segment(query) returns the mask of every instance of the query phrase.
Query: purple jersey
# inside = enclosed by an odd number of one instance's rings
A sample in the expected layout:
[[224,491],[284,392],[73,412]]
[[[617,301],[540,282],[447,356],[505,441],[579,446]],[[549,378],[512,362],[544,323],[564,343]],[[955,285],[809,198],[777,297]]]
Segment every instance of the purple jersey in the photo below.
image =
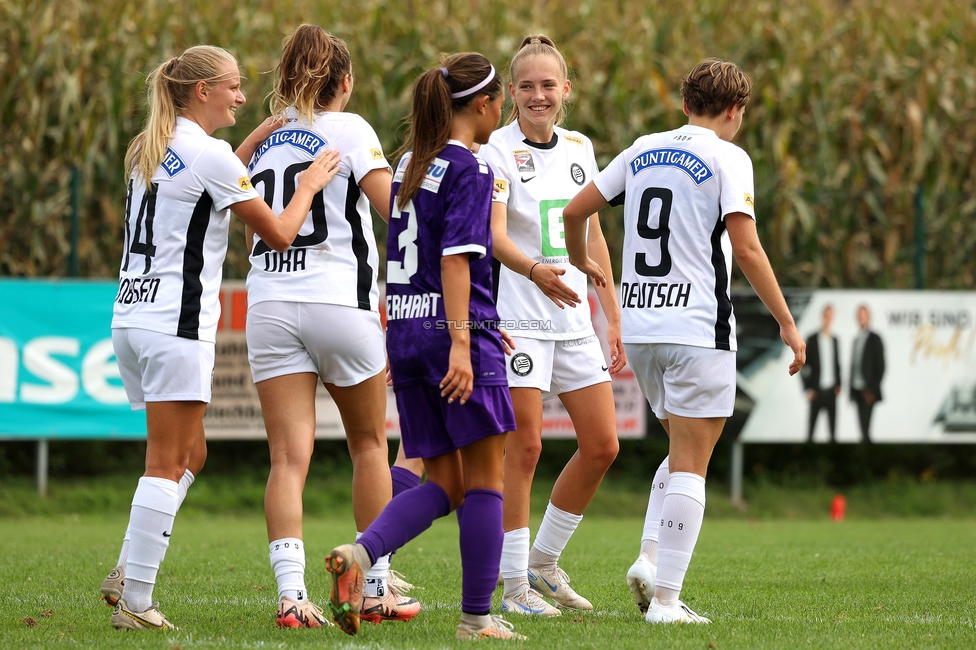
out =
[[471,286],[468,317],[471,324],[471,362],[476,386],[507,385],[501,336],[497,328],[498,317],[492,294],[491,232],[490,227],[493,175],[489,166],[456,141],[452,141],[437,156],[429,168],[419,191],[407,205],[400,209],[396,204],[397,194],[411,156],[408,152],[399,162],[393,181],[387,248],[387,347],[394,384],[398,388],[421,383],[437,385],[447,373],[451,341],[444,308],[441,275],[441,257],[469,253]]

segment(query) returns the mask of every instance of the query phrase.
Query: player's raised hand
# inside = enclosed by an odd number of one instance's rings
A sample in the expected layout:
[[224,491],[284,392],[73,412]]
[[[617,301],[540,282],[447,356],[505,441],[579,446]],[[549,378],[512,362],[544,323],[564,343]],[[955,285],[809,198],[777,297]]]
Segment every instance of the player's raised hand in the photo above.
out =
[[311,165],[298,175],[298,181],[299,186],[305,185],[316,192],[320,190],[328,184],[336,174],[339,169],[340,158],[338,152],[330,149],[325,151],[315,159]]
[[565,274],[565,269],[555,266],[538,263],[534,266],[530,272],[532,280],[546,296],[550,298],[561,310],[567,305],[573,306],[581,302],[578,294],[562,281],[561,276]]

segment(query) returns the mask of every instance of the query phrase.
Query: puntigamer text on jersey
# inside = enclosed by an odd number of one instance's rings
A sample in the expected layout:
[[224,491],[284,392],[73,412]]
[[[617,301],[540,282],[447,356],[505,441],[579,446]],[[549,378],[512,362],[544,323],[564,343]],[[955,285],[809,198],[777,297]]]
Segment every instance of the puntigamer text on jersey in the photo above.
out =
[[699,185],[713,177],[713,172],[703,161],[694,154],[686,150],[666,148],[644,151],[629,162],[632,175],[636,176],[640,172],[649,168],[665,166],[675,167],[684,171]]
[[296,129],[285,129],[273,133],[266,141],[261,144],[253,155],[248,169],[252,171],[262,156],[270,149],[277,146],[288,145],[305,151],[314,157],[322,146],[326,144],[320,136],[308,130]]

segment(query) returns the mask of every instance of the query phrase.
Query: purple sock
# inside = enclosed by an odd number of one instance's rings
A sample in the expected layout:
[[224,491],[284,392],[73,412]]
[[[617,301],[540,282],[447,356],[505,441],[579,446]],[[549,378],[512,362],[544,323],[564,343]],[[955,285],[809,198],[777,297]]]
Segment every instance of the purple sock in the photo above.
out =
[[393,498],[405,491],[416,487],[420,485],[421,477],[414,474],[410,471],[402,467],[394,466],[390,468],[393,488]]
[[429,528],[434,520],[450,513],[451,509],[450,499],[444,490],[436,483],[428,482],[415,488],[405,491],[392,500],[358,540],[366,549],[373,561],[382,556],[397,550]]
[[490,614],[492,596],[498,577],[504,536],[502,518],[502,494],[493,490],[476,489],[466,492],[464,504],[465,514],[459,519],[460,537],[460,550],[462,566],[462,612],[475,615]]

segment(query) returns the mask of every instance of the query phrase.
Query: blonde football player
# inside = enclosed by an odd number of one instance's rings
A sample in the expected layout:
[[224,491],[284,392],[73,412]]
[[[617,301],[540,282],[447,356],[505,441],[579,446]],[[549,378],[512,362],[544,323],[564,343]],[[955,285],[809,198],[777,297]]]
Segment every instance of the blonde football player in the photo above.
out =
[[[262,405],[271,454],[271,470],[264,499],[271,561],[278,585],[279,603],[276,621],[279,627],[317,627],[329,624],[321,609],[309,600],[304,578],[305,552],[302,530],[302,494],[314,445],[316,385],[321,380],[339,408],[353,465],[353,508],[358,530],[364,531],[392,498],[386,436],[386,357],[377,283],[378,256],[369,207],[370,203],[384,220],[389,219],[392,173],[375,132],[359,115],[343,112],[354,86],[351,58],[345,43],[317,26],[305,24],[286,39],[277,69],[271,109],[286,122],[256,149],[250,165],[252,183],[270,205],[278,209],[290,202],[295,175],[310,164],[319,150],[335,149],[342,158],[337,178],[314,198],[302,229],[287,251],[277,252],[248,230],[251,267],[248,277],[247,346],[252,373]],[[377,623],[386,620],[410,620],[422,606],[388,582],[389,556],[383,556],[373,566],[365,584],[362,618]]]
[[795,375],[805,363],[805,348],[759,240],[755,222],[753,175],[750,157],[731,142],[739,128],[751,93],[751,81],[735,64],[709,58],[698,64],[683,80],[681,90],[689,124],[673,131],[643,136],[613,160],[565,209],[566,242],[572,264],[601,284],[609,277],[603,266],[589,257],[585,227],[588,216],[609,203],[623,201],[625,231],[621,288],[623,341],[642,390],[670,437],[670,453],[656,473],[648,507],[640,555],[627,574],[627,582],[648,622],[709,623],[678,600],[682,585],[701,527],[705,503],[705,476],[711,453],[733,408],[735,392],[735,323],[729,291],[732,254],[762,301],[779,323],[781,338],[795,353],[788,372]]
[[[547,36],[527,36],[511,62],[509,91],[514,104],[508,125],[497,130],[479,154],[492,165],[497,178],[491,219],[495,258],[502,263],[497,280],[497,303],[502,322],[516,341],[515,353],[507,362],[507,375],[518,427],[508,438],[505,457],[504,514],[505,537],[501,569],[505,584],[502,611],[555,617],[561,611],[540,598],[540,593],[566,608],[592,609],[591,603],[569,586],[569,579],[557,562],[618,451],[615,410],[610,376],[626,364],[621,340],[620,317],[612,282],[596,289],[609,322],[608,336],[611,358],[608,364],[591,324],[586,276],[570,265],[563,238],[562,209],[598,172],[591,143],[586,136],[560,127],[571,88],[565,59]],[[559,396],[577,431],[578,449],[556,481],[546,513],[530,551],[529,539],[530,489],[540,453],[544,399]],[[595,214],[586,235],[604,275],[611,277],[609,253]]]
[[123,383],[133,409],[146,409],[147,433],[146,470],[133,496],[128,529],[119,564],[100,586],[104,600],[115,607],[110,621],[116,629],[161,630],[174,628],[152,599],[156,575],[168,547],[175,517],[193,477],[191,468],[199,469],[207,452],[202,421],[211,393],[216,330],[220,312],[218,297],[232,211],[277,251],[286,250],[301,226],[314,197],[337,172],[338,155],[324,151],[294,184],[294,199],[277,217],[254,190],[243,162],[277,125],[270,118],[254,131],[235,154],[227,143],[210,137],[216,129],[235,124],[235,110],[244,103],[237,62],[227,51],[211,46],[196,46],[156,67],[147,80],[150,113],[145,129],[134,139],[125,156],[128,191],[126,200],[123,257],[112,325],[113,344]]

